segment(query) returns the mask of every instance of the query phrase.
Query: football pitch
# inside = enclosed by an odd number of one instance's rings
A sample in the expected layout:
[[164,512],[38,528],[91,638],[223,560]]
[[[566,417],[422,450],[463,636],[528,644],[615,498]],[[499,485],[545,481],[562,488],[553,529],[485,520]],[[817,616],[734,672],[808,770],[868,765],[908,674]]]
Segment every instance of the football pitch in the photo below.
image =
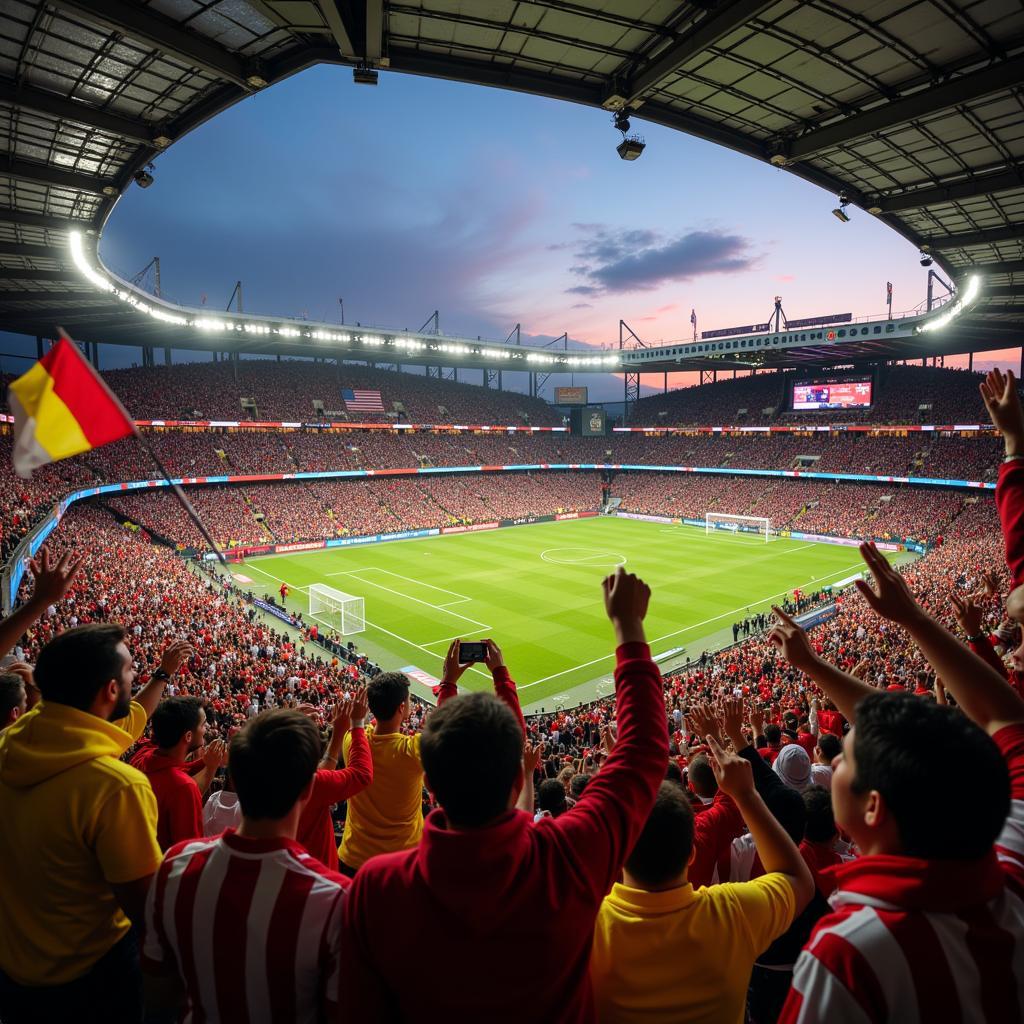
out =
[[[724,533],[705,534],[702,529],[611,518],[546,523],[489,531],[254,558],[231,569],[237,580],[257,593],[276,593],[283,580],[292,588],[287,603],[309,620],[307,587],[312,583],[325,584],[365,600],[366,631],[350,638],[384,669],[406,669],[425,686],[439,674],[450,640],[493,638],[500,644],[527,711],[583,702],[612,692],[613,639],[602,605],[600,580],[619,565],[647,580],[653,591],[646,627],[653,654],[667,668],[732,641],[731,623],[779,601],[796,588],[808,590],[847,579],[864,567],[855,548],[787,539],[765,543],[762,537]],[[472,666],[459,683],[463,689],[487,689],[490,677],[484,666]],[[337,626],[337,619],[324,612],[321,627]]]

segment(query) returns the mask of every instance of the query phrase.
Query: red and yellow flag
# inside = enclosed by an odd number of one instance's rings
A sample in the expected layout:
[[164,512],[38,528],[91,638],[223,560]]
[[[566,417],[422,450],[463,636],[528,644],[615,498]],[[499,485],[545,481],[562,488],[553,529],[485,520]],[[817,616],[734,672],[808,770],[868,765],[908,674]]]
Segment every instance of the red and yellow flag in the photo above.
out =
[[13,466],[19,476],[29,477],[32,470],[42,465],[84,452],[135,433],[134,423],[122,405],[73,342],[62,336],[43,358],[8,386],[8,401],[14,420]]

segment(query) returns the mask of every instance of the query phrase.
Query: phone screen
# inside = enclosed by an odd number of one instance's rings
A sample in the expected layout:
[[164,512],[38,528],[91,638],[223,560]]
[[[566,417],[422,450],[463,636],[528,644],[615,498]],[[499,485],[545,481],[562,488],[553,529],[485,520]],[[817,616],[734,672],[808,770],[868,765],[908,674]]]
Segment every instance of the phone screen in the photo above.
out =
[[485,643],[481,642],[461,642],[459,646],[459,664],[465,664],[476,662],[482,662],[486,660],[487,654],[487,647]]

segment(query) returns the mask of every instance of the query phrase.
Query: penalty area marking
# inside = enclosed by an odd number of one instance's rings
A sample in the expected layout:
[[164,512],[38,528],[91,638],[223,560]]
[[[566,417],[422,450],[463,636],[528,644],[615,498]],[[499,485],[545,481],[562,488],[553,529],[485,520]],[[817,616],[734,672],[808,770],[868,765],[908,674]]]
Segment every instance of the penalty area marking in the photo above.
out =
[[540,555],[541,559],[552,564],[571,566],[598,567],[609,567],[613,568],[627,564],[627,558],[622,554],[600,549],[581,547],[564,547],[543,550]]

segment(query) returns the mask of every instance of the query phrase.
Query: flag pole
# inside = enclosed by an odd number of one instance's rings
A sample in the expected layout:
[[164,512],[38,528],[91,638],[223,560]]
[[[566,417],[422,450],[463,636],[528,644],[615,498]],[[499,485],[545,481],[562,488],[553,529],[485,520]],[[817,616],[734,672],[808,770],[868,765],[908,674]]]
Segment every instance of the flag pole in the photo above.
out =
[[[205,540],[210,546],[223,566],[227,567],[227,562],[221,549],[212,538],[207,528],[180,486],[173,481],[160,460],[150,446],[144,439],[133,419],[118,398],[86,359],[85,364],[108,393],[110,398],[119,408],[127,422],[131,424],[133,434],[143,450],[147,453],[178,500]],[[57,329],[60,337],[74,345],[75,343],[59,325]]]

